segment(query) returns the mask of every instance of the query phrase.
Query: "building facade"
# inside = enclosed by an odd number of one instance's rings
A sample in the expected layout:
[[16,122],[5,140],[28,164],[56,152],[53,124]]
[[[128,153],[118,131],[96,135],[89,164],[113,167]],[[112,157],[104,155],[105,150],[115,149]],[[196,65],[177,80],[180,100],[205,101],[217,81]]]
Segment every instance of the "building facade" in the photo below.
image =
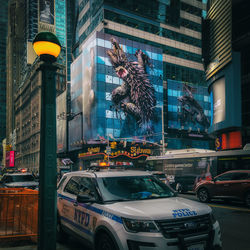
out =
[[[40,141],[40,129],[41,107],[41,83],[42,75],[41,71],[37,71],[39,65],[39,61],[35,60],[37,61],[30,67],[29,73],[24,80],[24,82],[18,89],[15,94],[15,117],[16,139],[16,146],[15,167],[20,167],[28,169],[28,171],[39,172]],[[56,84],[57,96],[64,92],[66,87],[65,82],[65,67],[59,64],[58,65],[59,69],[57,70],[56,79]],[[63,81],[59,80],[63,78]]]
[[218,0],[208,1],[208,12],[206,20],[204,22],[204,31],[206,40],[203,50],[207,53],[204,53],[204,60],[206,68],[206,78],[209,85],[209,90],[211,97],[211,112],[212,110],[211,125],[208,131],[215,137],[216,149],[219,150],[243,148],[249,141],[250,130],[249,129],[250,121],[249,117],[250,112],[249,97],[248,93],[250,85],[249,78],[249,43],[250,45],[249,34],[250,17],[247,10],[250,6],[248,1],[238,1],[230,0],[226,1]]
[[[66,8],[66,0],[38,0],[34,1],[26,0],[9,0],[8,21],[7,64],[7,115],[6,124],[7,144],[12,144],[13,148],[19,156],[19,164],[20,162],[20,155],[23,150],[19,151],[20,147],[20,140],[25,141],[21,136],[29,137],[28,131],[20,133],[20,125],[24,124],[19,120],[21,119],[26,121],[26,118],[20,118],[20,107],[26,107],[18,104],[18,114],[16,114],[17,110],[15,107],[15,102],[20,103],[15,98],[20,99],[21,94],[25,85],[29,82],[29,77],[31,76],[32,66],[37,57],[33,49],[32,42],[38,32],[48,31],[56,34],[62,46],[61,52],[57,61],[61,65],[66,66],[66,20],[65,16]],[[65,72],[64,71],[57,75],[57,81],[60,86],[59,90],[65,90],[66,84]],[[29,150],[25,150],[25,154],[30,162]],[[25,163],[25,167],[27,162],[21,155],[21,163]],[[19,142],[17,144],[17,127],[19,128],[18,137]],[[19,149],[15,146],[19,143]],[[30,103],[26,105],[34,105]]]
[[[122,46],[127,57],[133,57],[139,48],[156,64],[150,69],[160,84],[154,84],[155,93],[159,90],[160,85],[162,98],[157,94],[157,106],[163,106],[163,133],[161,131],[159,136],[149,140],[162,144],[162,134],[167,148],[172,149],[195,147],[200,148],[210,148],[210,139],[207,132],[210,124],[211,111],[210,98],[207,89],[202,58],[202,35],[201,31],[202,19],[206,6],[202,1],[195,0],[155,1],[124,1],[98,0],[93,1],[83,0],[78,2],[75,18],[77,22],[72,33],[74,34],[73,40],[72,53],[74,60],[73,65],[77,64],[84,52],[90,37],[96,36],[96,47],[99,54],[95,55],[96,69],[95,74],[102,85],[98,83],[97,88],[103,87],[102,91],[94,90],[96,100],[105,100],[108,105],[102,107],[105,114],[102,118],[97,116],[94,120],[101,118],[100,124],[106,124],[106,130],[102,133],[106,139],[110,133],[115,138],[133,138],[134,134],[122,136],[118,127],[119,119],[111,117],[113,108],[111,94],[114,89],[114,84],[116,73],[113,68],[106,51],[113,47],[109,40],[114,37]],[[77,138],[73,138],[69,145],[75,142],[78,150],[82,147],[78,142],[82,140],[88,140],[88,136],[83,134]],[[80,111],[74,111],[75,90],[71,88],[72,110],[76,115]],[[78,114],[78,117],[82,115],[78,122],[85,119],[84,114]],[[118,77],[117,86],[122,85],[122,80]],[[71,81],[76,78],[71,75]],[[158,54],[161,59],[157,62]],[[69,131],[71,126],[72,120],[69,124]],[[162,129],[158,127],[157,133]],[[70,86],[73,88],[73,81]],[[161,112],[160,107],[157,113]]]
[[3,153],[3,146],[2,142],[6,136],[6,51],[7,33],[8,13],[8,1],[4,1],[1,7],[0,12],[1,19],[0,22],[0,165],[1,165]]

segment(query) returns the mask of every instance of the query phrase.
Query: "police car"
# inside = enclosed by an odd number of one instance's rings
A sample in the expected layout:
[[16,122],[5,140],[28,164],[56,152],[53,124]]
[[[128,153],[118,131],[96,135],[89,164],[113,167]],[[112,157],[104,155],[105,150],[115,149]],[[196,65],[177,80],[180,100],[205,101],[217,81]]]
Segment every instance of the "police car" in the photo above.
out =
[[96,249],[110,250],[161,249],[178,250],[176,249],[195,250],[221,249],[221,238],[219,225],[212,214],[211,208],[204,204],[186,199],[178,197],[172,189],[148,172],[129,170],[91,170],[87,171],[79,171],[64,174],[58,185],[58,190],[57,207],[58,211],[57,228],[57,236],[59,241],[67,238],[69,234],[79,237]]

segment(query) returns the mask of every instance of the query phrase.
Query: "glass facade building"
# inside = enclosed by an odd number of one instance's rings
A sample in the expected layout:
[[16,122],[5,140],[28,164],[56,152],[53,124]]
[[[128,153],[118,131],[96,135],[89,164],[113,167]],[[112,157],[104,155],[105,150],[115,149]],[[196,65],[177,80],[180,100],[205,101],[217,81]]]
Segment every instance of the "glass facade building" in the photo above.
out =
[[[210,98],[208,94],[202,59],[201,42],[202,37],[201,32],[202,16],[206,15],[206,6],[204,1],[198,0],[193,1],[185,0],[169,0],[127,1],[95,0],[90,1],[83,0],[78,3],[76,15],[77,21],[75,28],[75,40],[73,52],[76,57],[83,52],[86,40],[97,31],[105,35],[109,35],[117,37],[121,40],[126,40],[152,47],[161,51],[162,57],[162,74],[157,76],[163,80],[163,86],[164,124],[164,130],[167,134],[164,141],[168,144],[167,148],[171,149],[175,149],[191,147],[206,148],[210,147],[207,131],[210,122],[211,112]],[[109,122],[106,128],[112,128],[112,132],[118,136],[120,132],[113,120],[108,120]],[[104,84],[105,88],[108,88],[106,76],[98,75],[98,80]],[[98,65],[97,70],[104,71],[105,69]],[[103,65],[99,61],[97,64]],[[100,120],[102,124],[105,122]]]
[[2,154],[2,142],[3,140],[6,136],[6,45],[7,37],[8,9],[8,1],[3,1],[2,4],[0,11],[0,17],[1,15],[0,24],[0,164],[1,166]]
[[[72,63],[71,70],[71,107],[72,113],[79,115],[69,123],[69,137],[70,149],[76,149],[72,146],[76,140],[94,140],[111,135],[115,138],[128,138],[137,137],[146,138],[150,141],[159,141],[161,137],[161,108],[163,104],[163,84],[162,77],[163,71],[162,50],[158,48],[107,34],[100,32],[95,32],[84,44],[81,55]],[[130,65],[135,72],[130,74],[134,81],[144,81],[148,84],[152,85],[153,89],[152,98],[158,100],[150,106],[154,112],[151,119],[145,122],[150,128],[146,128],[138,125],[135,114],[121,108],[121,104],[130,102],[133,98],[133,90],[129,91],[123,96],[121,98],[119,103],[114,103],[111,96],[117,91],[125,91],[126,85],[123,80],[115,70],[108,55],[108,51],[112,49],[111,39],[116,39],[126,56],[128,63],[127,69]],[[140,73],[137,69],[139,68],[135,54],[139,49],[149,57],[150,65],[147,69],[147,75],[145,79],[141,78]],[[146,102],[150,102],[149,97],[144,93],[151,90],[150,88],[138,93],[144,101],[141,107],[139,101],[137,105],[141,113],[145,112],[144,107],[149,107]],[[120,63],[118,67],[124,67]]]

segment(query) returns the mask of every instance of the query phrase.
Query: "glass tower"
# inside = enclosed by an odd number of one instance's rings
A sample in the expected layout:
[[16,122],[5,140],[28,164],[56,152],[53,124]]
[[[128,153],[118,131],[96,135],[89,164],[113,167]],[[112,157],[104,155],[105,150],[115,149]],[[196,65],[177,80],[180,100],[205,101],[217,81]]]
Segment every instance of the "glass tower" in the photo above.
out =
[[[125,40],[129,40],[133,43],[160,49],[162,57],[163,67],[162,75],[157,76],[163,81],[164,130],[167,134],[165,141],[169,149],[190,148],[210,148],[207,132],[210,125],[211,110],[210,109],[210,98],[207,89],[202,59],[201,42],[202,37],[201,32],[202,17],[205,15],[206,6],[204,1],[199,0],[195,1],[179,0],[151,0],[145,1],[141,0],[135,1],[131,0],[125,1],[119,0],[115,1],[109,0],[83,0],[78,3],[76,15],[77,23],[74,30],[75,35],[74,38],[73,52],[76,57],[83,53],[85,43],[89,37],[97,31],[106,34],[116,37],[123,45]],[[105,71],[102,81],[108,85],[107,73]],[[104,118],[108,121],[108,117]]]
[[2,4],[0,11],[0,17],[1,15],[0,24],[0,164],[1,166],[2,156],[2,142],[3,140],[6,136],[6,45],[7,37],[8,9],[8,1],[3,1]]

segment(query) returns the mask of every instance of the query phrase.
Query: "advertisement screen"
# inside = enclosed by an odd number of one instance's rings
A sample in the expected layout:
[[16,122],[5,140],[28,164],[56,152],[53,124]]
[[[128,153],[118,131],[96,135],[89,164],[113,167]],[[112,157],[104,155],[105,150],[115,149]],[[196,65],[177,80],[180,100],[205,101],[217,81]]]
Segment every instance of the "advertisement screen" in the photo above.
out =
[[206,87],[200,86],[195,85],[190,83],[186,83],[179,81],[167,79],[168,99],[168,127],[173,129],[186,130],[190,132],[192,131],[199,132],[206,132],[210,125],[211,111],[210,97]]
[[39,18],[40,22],[41,22],[45,23],[54,25],[54,0],[39,0]]
[[69,130],[68,134],[69,138],[69,151],[75,150],[77,149],[81,149],[82,147],[81,141],[82,135],[82,113],[78,113],[73,119],[69,121]]
[[82,128],[83,140],[87,141],[92,139],[97,140],[103,137],[111,136],[115,138],[123,138],[132,139],[135,137],[157,142],[161,139],[161,113],[163,101],[163,70],[162,51],[158,48],[107,34],[96,32],[81,48],[81,55],[71,64],[71,107],[73,113],[77,113],[82,112],[83,123]]
[[211,94],[212,92],[212,96],[213,102],[212,101],[213,110],[213,115],[212,124],[215,124],[221,122],[225,120],[225,78],[221,78],[214,83],[212,89],[213,87]]

